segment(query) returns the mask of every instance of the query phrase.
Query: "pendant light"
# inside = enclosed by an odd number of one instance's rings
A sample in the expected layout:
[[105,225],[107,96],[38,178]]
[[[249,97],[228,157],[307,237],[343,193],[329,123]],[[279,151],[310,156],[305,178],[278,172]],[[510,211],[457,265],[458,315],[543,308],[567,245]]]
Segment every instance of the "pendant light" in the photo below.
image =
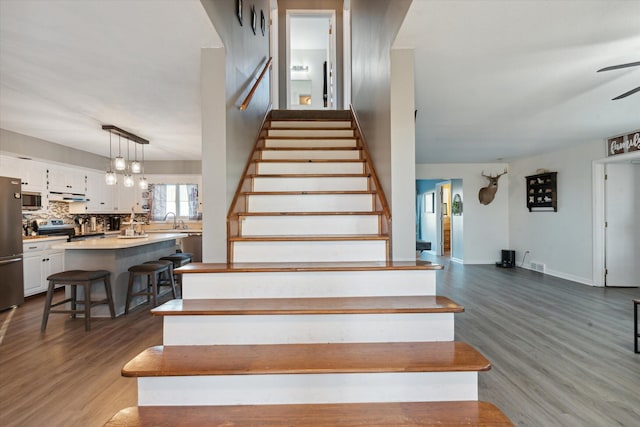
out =
[[139,180],[139,188],[145,192],[148,188],[148,182],[145,176],[144,175],[144,146],[143,144],[141,148],[142,152],[142,169],[141,167],[142,176]]
[[112,155],[111,146],[112,148],[111,139],[111,131],[109,134],[110,143],[109,164],[108,169],[105,175],[105,179],[106,185],[115,185],[117,182],[117,177],[115,172],[111,169]]
[[141,171],[141,164],[137,159],[137,143],[135,143],[134,146],[134,161],[130,162],[130,167],[132,175],[133,174],[139,174]]
[[121,155],[121,138],[119,134],[119,146],[118,155],[115,159],[115,169],[119,171],[124,171],[126,168],[126,164],[125,160]]
[[[123,183],[125,187],[133,187],[134,183],[133,177],[132,176],[130,170],[126,170],[124,176]],[[130,141],[127,138],[127,164],[131,165],[130,164],[129,159],[130,159],[129,150]]]

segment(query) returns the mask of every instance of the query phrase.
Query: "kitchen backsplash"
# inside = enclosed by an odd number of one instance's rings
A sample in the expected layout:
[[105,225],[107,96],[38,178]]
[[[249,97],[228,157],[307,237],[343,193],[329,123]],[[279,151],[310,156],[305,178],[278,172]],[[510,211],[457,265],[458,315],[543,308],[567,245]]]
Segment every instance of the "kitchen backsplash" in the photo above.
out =
[[[46,211],[34,213],[30,212],[23,212],[22,216],[23,220],[23,223],[35,221],[39,222],[51,219],[62,219],[64,223],[73,224],[76,217],[82,218],[84,222],[88,223],[91,217],[96,217],[98,223],[104,223],[109,218],[116,216],[120,216],[124,222],[130,220],[130,214],[73,214],[69,213],[69,204],[64,202],[53,202],[49,202],[49,207]],[[139,221],[148,224],[148,214],[135,214],[135,221]]]

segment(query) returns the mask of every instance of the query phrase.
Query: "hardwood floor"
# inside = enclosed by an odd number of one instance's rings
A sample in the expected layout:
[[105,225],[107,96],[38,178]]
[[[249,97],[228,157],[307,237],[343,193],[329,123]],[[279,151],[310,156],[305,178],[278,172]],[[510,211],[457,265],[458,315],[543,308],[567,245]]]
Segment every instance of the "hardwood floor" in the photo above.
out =
[[[468,342],[482,352],[492,363],[492,370],[480,373],[480,399],[495,403],[517,426],[637,426],[640,418],[640,354],[633,354],[633,299],[640,296],[639,289],[593,288],[522,269],[502,269],[491,266],[466,266],[446,263],[444,270],[438,271],[438,294],[448,297],[465,306],[465,312],[456,314],[456,340]],[[18,309],[0,313],[0,419],[3,426],[100,426],[120,409],[136,405],[136,384],[134,379],[120,377],[121,367],[142,350],[162,343],[162,319],[151,315],[147,305],[117,319],[92,319],[92,330],[86,333],[82,319],[72,320],[63,315],[51,315],[46,334],[39,333],[44,297],[35,297]]]

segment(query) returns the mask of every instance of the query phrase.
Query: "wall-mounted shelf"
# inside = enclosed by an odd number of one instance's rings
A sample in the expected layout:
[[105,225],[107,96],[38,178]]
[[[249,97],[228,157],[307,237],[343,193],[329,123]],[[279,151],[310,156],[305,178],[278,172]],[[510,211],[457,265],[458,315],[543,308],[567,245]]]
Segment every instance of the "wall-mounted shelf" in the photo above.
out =
[[526,183],[527,193],[526,198],[528,211],[552,211],[557,212],[557,172],[547,172],[526,177]]

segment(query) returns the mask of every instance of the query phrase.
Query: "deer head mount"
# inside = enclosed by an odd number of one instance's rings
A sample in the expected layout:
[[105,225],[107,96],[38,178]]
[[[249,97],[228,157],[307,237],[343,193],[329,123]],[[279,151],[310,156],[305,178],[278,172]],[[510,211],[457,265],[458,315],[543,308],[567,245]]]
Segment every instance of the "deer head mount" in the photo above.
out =
[[504,172],[499,174],[495,176],[490,175],[486,175],[482,171],[481,175],[489,180],[489,184],[485,187],[481,188],[478,195],[480,203],[484,205],[488,205],[493,201],[496,193],[498,189],[498,181],[501,176],[507,173],[507,169],[505,169]]

